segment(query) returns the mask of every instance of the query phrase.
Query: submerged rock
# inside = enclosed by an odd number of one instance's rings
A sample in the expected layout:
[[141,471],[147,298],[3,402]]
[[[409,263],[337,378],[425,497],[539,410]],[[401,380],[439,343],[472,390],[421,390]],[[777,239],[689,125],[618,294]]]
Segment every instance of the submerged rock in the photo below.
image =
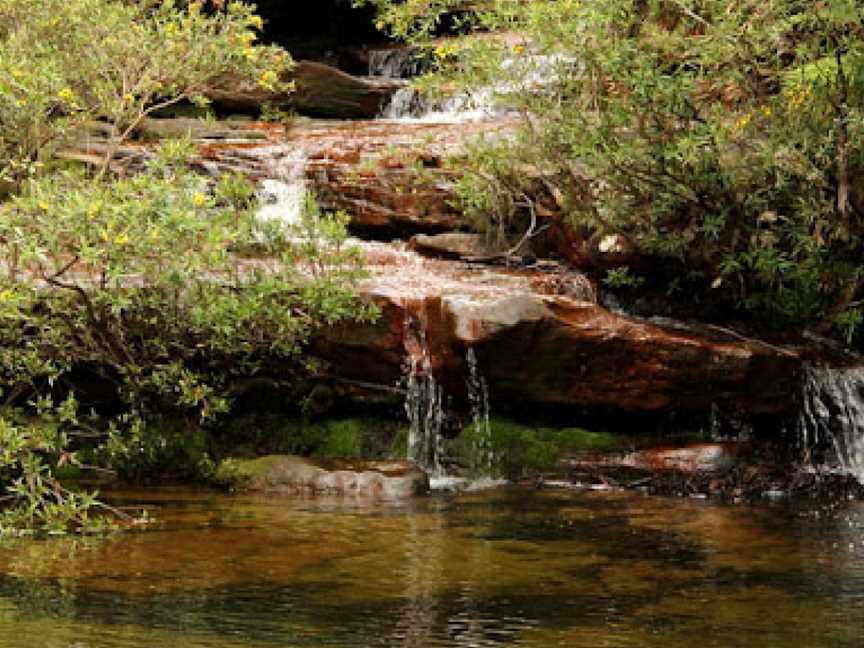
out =
[[250,460],[230,459],[222,463],[216,477],[227,485],[247,491],[280,494],[305,495],[350,495],[366,497],[399,498],[409,497],[426,492],[429,487],[429,478],[423,471],[407,461],[369,461],[331,460],[318,462],[308,459],[290,455],[271,455]]

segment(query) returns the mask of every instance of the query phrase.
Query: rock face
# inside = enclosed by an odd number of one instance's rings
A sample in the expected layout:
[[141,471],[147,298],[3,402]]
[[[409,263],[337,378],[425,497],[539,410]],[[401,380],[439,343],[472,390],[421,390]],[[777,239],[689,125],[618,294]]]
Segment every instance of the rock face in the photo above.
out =
[[559,406],[625,412],[708,412],[715,406],[744,417],[788,414],[797,408],[791,394],[796,394],[802,359],[799,351],[734,337],[710,328],[687,327],[673,321],[647,321],[616,314],[595,303],[591,284],[578,274],[476,268],[455,261],[433,260],[379,246],[366,246],[374,276],[362,287],[365,294],[381,306],[382,316],[378,324],[332,331],[320,344],[320,352],[334,363],[334,370],[349,378],[391,384],[398,381],[405,354],[423,352],[431,356],[431,370],[451,395],[464,392],[467,348],[473,349],[489,388],[494,409],[496,402],[540,406]]
[[314,462],[309,459],[288,455],[271,455],[252,460],[230,460],[220,467],[220,477],[226,482],[248,491],[292,495],[329,495],[392,498],[403,498],[425,493],[429,487],[428,475],[406,461],[346,461]]

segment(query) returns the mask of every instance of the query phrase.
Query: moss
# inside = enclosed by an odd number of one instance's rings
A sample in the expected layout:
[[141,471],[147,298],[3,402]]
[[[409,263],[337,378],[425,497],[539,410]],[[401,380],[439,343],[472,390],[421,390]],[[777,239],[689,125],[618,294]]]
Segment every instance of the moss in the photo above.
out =
[[267,474],[272,470],[275,463],[282,458],[278,455],[269,455],[254,459],[228,458],[220,462],[213,474],[213,481],[227,487],[234,487],[242,485]]
[[235,419],[218,431],[216,443],[218,456],[256,456],[264,454],[285,454],[326,458],[355,458],[378,459],[404,456],[404,452],[393,452],[398,445],[393,441],[400,436],[401,422],[377,418],[349,418],[315,421],[272,414],[256,414]]
[[610,433],[591,431],[580,428],[547,428],[527,426],[503,419],[495,418],[490,421],[491,447],[487,447],[488,443],[474,426],[468,427],[455,439],[448,443],[447,452],[449,458],[469,473],[478,473],[488,470],[488,458],[491,450],[493,471],[509,479],[518,479],[530,474],[554,469],[562,458],[575,454],[594,452],[609,452],[623,447],[622,439]]

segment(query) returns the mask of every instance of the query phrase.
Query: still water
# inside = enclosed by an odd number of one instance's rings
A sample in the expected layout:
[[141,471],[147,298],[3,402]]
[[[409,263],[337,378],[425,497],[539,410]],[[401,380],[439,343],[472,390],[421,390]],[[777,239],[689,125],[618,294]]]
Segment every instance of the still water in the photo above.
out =
[[855,502],[828,508],[722,506],[700,501],[653,498],[631,494],[502,490],[385,504],[345,500],[302,500],[237,497],[182,491],[116,494],[115,503],[149,501],[161,521],[149,530],[98,540],[57,540],[0,545],[0,648],[175,647],[179,648],[404,646],[409,647],[700,647],[860,647],[864,641],[864,506]]

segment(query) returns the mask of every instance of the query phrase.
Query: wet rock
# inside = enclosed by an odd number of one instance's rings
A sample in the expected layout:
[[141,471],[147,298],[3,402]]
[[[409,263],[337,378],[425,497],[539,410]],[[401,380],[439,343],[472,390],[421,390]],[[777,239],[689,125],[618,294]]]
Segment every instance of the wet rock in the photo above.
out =
[[226,460],[220,467],[216,477],[222,482],[235,488],[255,492],[297,495],[333,495],[392,498],[404,498],[427,492],[429,484],[428,476],[420,469],[406,461],[359,461],[341,460],[317,461],[290,455],[271,455],[252,460]]
[[[349,327],[330,332],[319,343],[321,352],[341,375],[392,384],[399,380],[403,355],[414,339],[423,338],[432,356],[432,369],[444,385],[452,385],[452,393],[464,391],[465,349],[473,346],[493,401],[626,412],[710,412],[714,406],[746,417],[795,413],[801,362],[800,351],[671,321],[653,322],[613,313],[594,302],[588,281],[583,296],[549,294],[537,290],[537,274],[527,269],[495,270],[452,261],[425,259],[409,252],[381,254],[369,246],[373,277],[364,284],[363,293],[382,307],[382,318],[373,326]],[[562,274],[561,282],[568,281],[572,273]]]

